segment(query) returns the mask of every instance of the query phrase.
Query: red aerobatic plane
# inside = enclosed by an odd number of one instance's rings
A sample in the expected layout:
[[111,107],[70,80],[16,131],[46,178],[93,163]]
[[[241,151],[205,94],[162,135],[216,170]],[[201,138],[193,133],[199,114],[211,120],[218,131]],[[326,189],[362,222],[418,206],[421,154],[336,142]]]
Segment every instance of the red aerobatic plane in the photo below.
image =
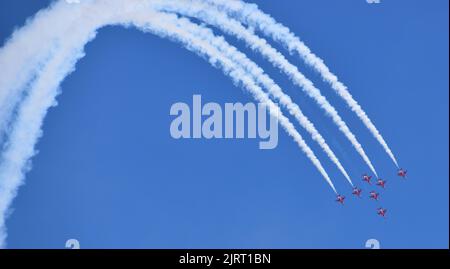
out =
[[387,209],[384,209],[380,207],[380,208],[377,209],[377,214],[383,217],[385,217],[385,215],[387,211]]
[[336,202],[338,202],[342,204],[344,204],[344,202],[345,196],[339,195],[337,195]]
[[352,194],[357,196],[360,197],[361,197],[362,190],[360,188],[356,187],[354,187],[352,193]]
[[378,179],[376,185],[381,186],[379,187],[385,188],[386,180],[380,179]]
[[367,176],[369,175],[365,174],[362,176],[363,181],[365,181],[369,184],[371,184],[370,179],[371,181],[372,176]]
[[405,178],[407,173],[407,170],[405,170],[402,168],[401,167],[398,171],[398,176]]
[[372,191],[369,193],[369,197],[373,199],[378,201],[379,197],[379,193],[374,192],[376,191]]

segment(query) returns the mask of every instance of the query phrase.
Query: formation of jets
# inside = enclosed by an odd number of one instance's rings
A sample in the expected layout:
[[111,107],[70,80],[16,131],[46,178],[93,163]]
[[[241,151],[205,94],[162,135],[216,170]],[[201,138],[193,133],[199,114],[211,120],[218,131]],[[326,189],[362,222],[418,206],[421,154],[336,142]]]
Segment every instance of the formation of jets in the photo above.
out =
[[[369,198],[374,200],[377,201],[380,199],[380,195],[378,192],[374,191],[370,191],[369,194]],[[358,197],[361,197],[362,193],[362,189],[355,186],[352,190],[352,195],[354,195]],[[378,178],[375,184],[383,189],[385,189],[386,183],[387,181],[380,178]],[[362,181],[368,183],[366,184],[372,185],[371,181],[372,177],[366,174],[362,174]],[[377,215],[384,217],[386,216],[387,209],[380,207],[378,208],[377,209]],[[405,178],[407,173],[407,170],[401,168],[397,171],[397,175],[400,177]],[[344,204],[345,196],[338,194],[336,199],[336,203],[337,202],[343,205]]]

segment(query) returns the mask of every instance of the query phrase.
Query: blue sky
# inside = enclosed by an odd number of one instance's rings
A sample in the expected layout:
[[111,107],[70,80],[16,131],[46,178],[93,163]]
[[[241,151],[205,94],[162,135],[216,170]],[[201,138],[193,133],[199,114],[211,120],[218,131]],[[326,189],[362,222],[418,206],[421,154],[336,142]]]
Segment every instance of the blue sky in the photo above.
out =
[[[250,96],[234,86],[221,72],[175,43],[132,29],[109,27],[102,29],[96,39],[85,47],[87,55],[77,65],[77,70],[63,82],[57,106],[51,109],[44,123],[44,135],[36,146],[40,153],[33,158],[33,167],[13,204],[14,211],[8,220],[8,248],[63,248],[69,238],[79,239],[82,248],[363,248],[367,238],[377,238],[383,248],[448,248],[449,241],[448,87],[448,1],[386,1],[370,5],[363,0],[345,1],[306,1],[255,1],[262,9],[290,28],[316,53],[347,86],[375,123],[403,166],[410,172],[406,181],[397,178],[395,166],[359,120],[319,77],[298,59],[289,55],[272,41],[300,70],[316,84],[337,109],[360,140],[381,176],[388,180],[387,190],[381,192],[381,202],[368,201],[367,194],[371,189],[361,183],[360,178],[368,169],[349,143],[315,104],[268,63],[231,37],[226,38],[254,60],[297,102],[327,140],[357,184],[365,189],[365,197],[359,200],[350,196],[351,188],[333,165],[302,129],[301,132],[321,160],[340,192],[349,197],[345,206],[337,205],[332,191],[296,145],[281,129],[278,147],[273,150],[259,150],[256,139],[175,140],[170,136],[169,127],[173,117],[169,115],[171,104],[178,102],[191,103],[193,94],[202,94],[203,100],[217,103],[253,101]],[[36,11],[48,5],[49,1],[0,1],[0,39],[1,44]],[[379,204],[389,209],[388,218],[377,217],[375,210]]]

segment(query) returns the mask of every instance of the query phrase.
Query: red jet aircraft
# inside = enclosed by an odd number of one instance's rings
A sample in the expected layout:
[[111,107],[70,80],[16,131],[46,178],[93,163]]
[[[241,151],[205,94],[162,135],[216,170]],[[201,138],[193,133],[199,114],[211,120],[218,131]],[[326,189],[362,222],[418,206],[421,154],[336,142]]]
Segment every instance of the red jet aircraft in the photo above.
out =
[[339,195],[337,195],[336,202],[338,202],[342,204],[344,204],[344,202],[345,196]]
[[405,178],[407,173],[407,170],[405,170],[402,168],[399,169],[397,175],[398,173],[398,176]]
[[379,197],[379,193],[374,192],[376,191],[372,191],[369,193],[369,197],[373,199],[378,201]]
[[384,209],[380,207],[380,208],[377,209],[377,214],[383,217],[385,217],[385,215],[387,211],[387,209]]
[[371,185],[370,179],[371,181],[372,176],[367,176],[369,175],[365,174],[362,176],[363,181],[365,181],[369,184]]
[[385,188],[386,180],[378,179],[376,185],[381,186],[379,187]]
[[357,196],[360,197],[361,197],[362,190],[360,188],[356,187],[354,187],[352,193],[352,194]]

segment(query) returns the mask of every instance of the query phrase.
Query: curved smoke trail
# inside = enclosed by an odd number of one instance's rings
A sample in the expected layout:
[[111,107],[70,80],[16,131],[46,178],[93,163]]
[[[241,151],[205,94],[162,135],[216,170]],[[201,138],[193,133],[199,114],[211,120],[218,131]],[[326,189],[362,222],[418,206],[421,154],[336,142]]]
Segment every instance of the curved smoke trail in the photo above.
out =
[[284,45],[291,53],[295,52],[310,66],[319,73],[324,80],[329,83],[332,88],[347,104],[356,114],[369,130],[371,133],[382,146],[385,151],[398,168],[397,160],[382,136],[368,116],[362,108],[356,101],[343,83],[338,80],[337,76],[333,74],[325,64],[323,60],[317,56],[296,36],[285,26],[279,23],[269,15],[259,10],[256,4],[249,4],[238,0],[234,1],[222,0],[201,0],[216,6],[221,10],[225,11],[240,21],[260,31],[274,40]]
[[[227,54],[221,51],[217,43],[221,43],[224,39],[215,37],[211,30],[200,26],[191,22],[185,18],[179,18],[174,14],[163,13],[155,11],[158,15],[156,20],[148,15],[148,11],[143,13],[144,18],[139,17],[136,12],[132,19],[131,23],[141,30],[147,30],[159,36],[169,38],[181,43],[189,50],[199,55],[207,58],[211,65],[221,68],[225,75],[229,75],[236,85],[241,85],[252,94],[255,99],[262,104],[268,106],[270,114],[277,118],[280,124],[295,141],[323,176],[335,193],[337,193],[333,183],[317,158],[298,132],[288,118],[284,116],[277,105],[271,101],[267,95],[257,84],[254,79],[243,66],[241,61],[236,59],[234,61],[230,59],[231,54]],[[233,50],[232,46],[228,46],[227,50]],[[235,54],[240,52],[234,48]],[[172,28],[176,24],[177,29]]]
[[[268,106],[270,113],[278,118],[280,123],[305,153],[334,190],[336,192],[333,184],[317,158],[287,117],[282,115],[277,105],[272,102],[264,91],[256,84],[254,80],[240,64],[231,60],[213,45],[190,33],[184,29],[190,22],[173,15],[157,13],[147,9],[148,1],[131,1],[113,0],[89,2],[83,7],[90,9],[88,13],[83,14],[82,19],[73,24],[67,24],[65,30],[70,29],[70,35],[54,41],[54,49],[46,51],[46,55],[42,59],[49,57],[47,62],[37,61],[33,63],[35,69],[30,71],[30,76],[17,77],[24,80],[16,83],[6,90],[8,96],[0,101],[9,101],[17,103],[22,100],[21,96],[27,92],[15,114],[14,121],[1,157],[0,174],[0,246],[4,246],[6,235],[4,224],[7,211],[17,192],[18,187],[22,184],[25,173],[29,167],[29,160],[34,154],[34,147],[42,132],[41,127],[48,108],[55,104],[55,99],[59,92],[59,85],[69,73],[73,71],[77,61],[84,56],[83,49],[86,43],[93,39],[98,28],[111,24],[132,25],[160,36],[180,42],[188,49],[206,58],[213,66],[221,68],[225,74],[230,76],[234,82],[241,85],[252,93],[258,101]],[[64,2],[59,2],[46,11],[51,14],[55,10],[64,9]],[[34,19],[25,26],[26,31],[33,29]],[[14,37],[8,42],[9,46],[14,46]],[[58,20],[53,23],[62,25],[65,20]],[[20,84],[24,86],[17,89],[17,96],[15,87]],[[25,86],[30,82],[30,87]]]
[[[276,67],[285,73],[290,78],[293,83],[297,85],[310,97],[314,99],[339,128],[339,129],[347,138],[374,174],[377,175],[376,171],[369,158],[365,152],[362,146],[333,106],[328,101],[321,93],[319,89],[315,87],[313,83],[302,74],[295,65],[291,64],[286,58],[263,39],[259,37],[240,23],[226,14],[221,12],[214,6],[209,5],[201,1],[190,1],[164,0],[160,2],[158,0],[156,7],[161,10],[171,12],[175,12],[185,16],[194,17],[211,25],[227,33],[245,41],[250,48],[260,53]],[[350,184],[353,184],[348,176],[346,177]],[[347,173],[343,172],[344,176]]]
[[5,133],[11,122],[13,113],[19,101],[23,99],[23,90],[28,87],[34,78],[35,70],[41,67],[51,56],[51,52],[55,49],[56,43],[61,41],[61,39],[67,31],[68,23],[78,20],[86,10],[84,4],[76,5],[72,5],[70,9],[66,3],[56,2],[51,5],[47,8],[40,10],[33,18],[33,23],[28,22],[25,26],[15,31],[0,50],[0,66],[9,68],[3,68],[0,74],[0,144],[1,147]]
[[184,26],[186,30],[191,31],[193,34],[203,38],[208,42],[215,46],[230,59],[232,59],[236,62],[245,67],[246,71],[253,76],[256,81],[267,89],[272,96],[284,107],[288,109],[289,113],[294,116],[302,127],[309,132],[315,142],[316,141],[327,155],[333,162],[350,183],[352,183],[347,173],[332,150],[331,150],[325,140],[312,123],[303,113],[298,105],[294,103],[288,95],[284,94],[282,90],[270,77],[265,74],[263,70],[252,61],[244,54],[240,52],[234,47],[230,45],[222,38],[217,37],[208,29],[195,24],[186,24]]

